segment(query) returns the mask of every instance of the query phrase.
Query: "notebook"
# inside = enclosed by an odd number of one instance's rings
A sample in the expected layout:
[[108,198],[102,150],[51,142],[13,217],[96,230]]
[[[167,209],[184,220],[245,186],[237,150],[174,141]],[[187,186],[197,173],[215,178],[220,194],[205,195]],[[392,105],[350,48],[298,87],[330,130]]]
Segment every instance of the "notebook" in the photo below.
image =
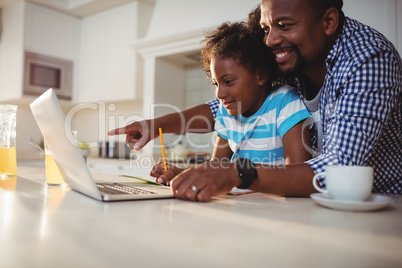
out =
[[69,140],[66,133],[71,133],[71,127],[66,118],[55,93],[52,89],[49,89],[30,104],[32,112],[46,142],[67,184],[71,189],[98,200],[103,201],[138,200],[149,199],[174,198],[170,188],[162,185],[144,184],[139,183],[134,185],[131,183],[114,183],[96,182],[91,174],[87,165],[74,139]]

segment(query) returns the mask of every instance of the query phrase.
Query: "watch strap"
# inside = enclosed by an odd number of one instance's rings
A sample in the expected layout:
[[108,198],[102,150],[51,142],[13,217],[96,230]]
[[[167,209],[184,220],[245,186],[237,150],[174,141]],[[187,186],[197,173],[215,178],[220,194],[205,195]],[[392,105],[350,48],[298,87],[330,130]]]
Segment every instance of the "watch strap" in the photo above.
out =
[[254,163],[250,160],[246,158],[240,158],[236,160],[237,167],[239,176],[242,181],[240,185],[236,188],[243,189],[248,189],[254,181],[258,176],[256,167]]

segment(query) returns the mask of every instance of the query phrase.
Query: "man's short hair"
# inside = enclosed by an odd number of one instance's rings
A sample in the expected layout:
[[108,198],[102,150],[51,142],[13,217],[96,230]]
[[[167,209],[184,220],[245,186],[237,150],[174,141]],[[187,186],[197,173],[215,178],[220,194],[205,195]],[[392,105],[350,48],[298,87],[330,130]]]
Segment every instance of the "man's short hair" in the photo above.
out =
[[343,19],[344,15],[343,11],[342,10],[343,4],[343,0],[307,0],[312,8],[313,8],[314,12],[317,16],[319,18],[321,18],[327,10],[333,7],[337,9],[339,13],[341,19]]

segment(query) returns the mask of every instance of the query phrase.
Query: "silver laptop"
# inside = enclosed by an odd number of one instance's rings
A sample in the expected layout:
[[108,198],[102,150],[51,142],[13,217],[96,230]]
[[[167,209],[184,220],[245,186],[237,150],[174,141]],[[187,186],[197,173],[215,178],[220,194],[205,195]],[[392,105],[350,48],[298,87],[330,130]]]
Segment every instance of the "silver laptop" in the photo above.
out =
[[71,133],[71,126],[65,123],[65,116],[54,91],[49,89],[29,105],[45,140],[63,176],[65,181],[70,188],[81,193],[101,201],[135,200],[169,198],[174,198],[170,188],[165,186],[149,184],[117,183],[113,182],[107,183],[103,182],[96,183],[92,176],[78,147],[77,144],[67,138],[66,133]]

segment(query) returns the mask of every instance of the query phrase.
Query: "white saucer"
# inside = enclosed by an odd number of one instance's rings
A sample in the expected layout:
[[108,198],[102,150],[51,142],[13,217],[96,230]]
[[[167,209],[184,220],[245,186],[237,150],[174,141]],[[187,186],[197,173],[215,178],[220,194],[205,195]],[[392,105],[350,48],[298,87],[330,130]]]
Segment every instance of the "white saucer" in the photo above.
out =
[[349,201],[335,200],[327,195],[320,193],[310,194],[310,197],[319,204],[326,207],[334,209],[349,211],[369,211],[382,209],[390,204],[392,200],[392,198],[386,196],[374,194],[370,196],[368,200],[364,201]]

